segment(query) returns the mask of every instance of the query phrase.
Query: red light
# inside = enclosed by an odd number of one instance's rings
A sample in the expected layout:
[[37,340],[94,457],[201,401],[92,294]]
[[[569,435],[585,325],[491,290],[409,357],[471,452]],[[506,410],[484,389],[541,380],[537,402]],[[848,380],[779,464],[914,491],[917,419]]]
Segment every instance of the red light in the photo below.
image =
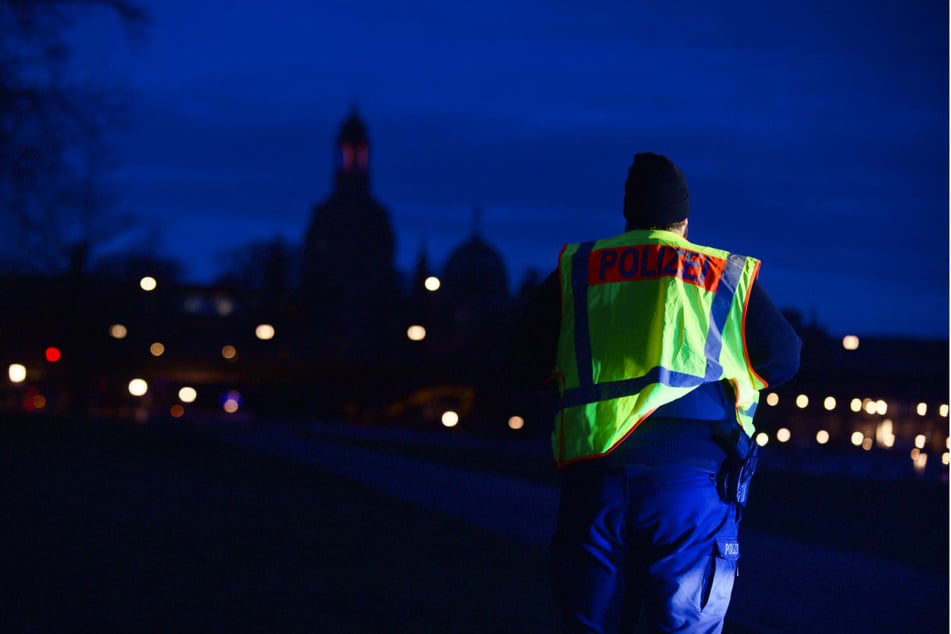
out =
[[53,363],[59,361],[61,358],[61,352],[58,348],[54,347],[48,347],[45,351],[45,357],[47,361]]

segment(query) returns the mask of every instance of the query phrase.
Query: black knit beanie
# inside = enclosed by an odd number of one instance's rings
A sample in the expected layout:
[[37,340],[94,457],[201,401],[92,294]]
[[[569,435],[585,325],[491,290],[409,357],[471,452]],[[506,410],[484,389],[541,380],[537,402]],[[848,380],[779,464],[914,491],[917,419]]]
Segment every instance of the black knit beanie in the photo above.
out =
[[665,156],[652,153],[639,153],[634,156],[625,185],[624,214],[630,229],[669,225],[685,219],[689,216],[689,193],[686,179],[678,167]]

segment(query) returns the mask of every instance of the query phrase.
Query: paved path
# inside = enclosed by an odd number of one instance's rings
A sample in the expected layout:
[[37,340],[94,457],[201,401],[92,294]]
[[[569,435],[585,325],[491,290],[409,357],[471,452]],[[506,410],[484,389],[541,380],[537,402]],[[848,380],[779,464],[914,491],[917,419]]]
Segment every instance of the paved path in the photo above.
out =
[[[948,579],[892,561],[745,530],[741,532],[744,554],[728,620],[746,631],[789,634],[856,633],[906,633],[925,634],[948,631]],[[277,455],[351,478],[359,483],[426,508],[450,515],[528,544],[547,547],[557,510],[557,489],[526,481],[425,462],[328,440],[299,436],[286,431],[219,428],[214,432],[230,442],[268,454]]]

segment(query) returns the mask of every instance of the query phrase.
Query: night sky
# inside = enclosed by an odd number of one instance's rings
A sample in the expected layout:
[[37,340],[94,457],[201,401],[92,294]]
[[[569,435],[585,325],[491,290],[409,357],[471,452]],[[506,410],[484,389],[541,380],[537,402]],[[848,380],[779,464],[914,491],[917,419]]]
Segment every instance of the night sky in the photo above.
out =
[[221,271],[225,253],[254,239],[302,240],[313,205],[330,194],[338,126],[356,106],[371,136],[371,189],[390,212],[397,241],[397,267],[408,272],[423,246],[437,271],[453,248],[473,235],[473,208],[482,207],[480,234],[500,251],[508,266],[513,292],[530,267],[545,272],[554,266],[561,244],[613,235],[623,229],[621,206],[627,167],[638,150],[667,154],[683,169],[691,188],[690,239],[763,259],[761,281],[779,306],[798,309],[834,334],[948,336],[948,8],[946,2],[678,2],[483,0],[479,3],[279,0],[264,2],[149,0],[153,23],[145,39],[131,42],[109,16],[99,16],[80,25],[78,70],[126,83],[131,88],[130,127],[116,142],[121,165],[110,180],[123,210],[136,214],[141,229],[113,247],[147,246],[182,263],[188,281],[209,282]]

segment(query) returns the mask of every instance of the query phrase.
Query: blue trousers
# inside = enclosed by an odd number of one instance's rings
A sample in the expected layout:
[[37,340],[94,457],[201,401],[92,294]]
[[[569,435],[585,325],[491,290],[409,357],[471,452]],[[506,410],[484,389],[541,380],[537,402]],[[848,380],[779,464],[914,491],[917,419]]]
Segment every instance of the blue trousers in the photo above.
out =
[[720,633],[733,588],[739,554],[738,533],[739,512],[736,505],[722,502],[716,490],[716,473],[711,469],[680,465],[646,466],[641,465],[601,464],[597,461],[564,467],[557,527],[552,542],[552,567],[553,587],[566,634],[595,633],[663,632]]

